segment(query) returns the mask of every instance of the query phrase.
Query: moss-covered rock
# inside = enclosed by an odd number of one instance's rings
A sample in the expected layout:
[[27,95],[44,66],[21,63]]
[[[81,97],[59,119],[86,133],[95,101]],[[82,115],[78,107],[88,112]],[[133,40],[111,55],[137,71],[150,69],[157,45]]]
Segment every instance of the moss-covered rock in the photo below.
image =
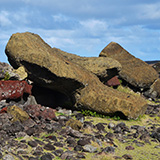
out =
[[79,130],[82,129],[83,125],[79,120],[70,119],[66,122],[66,126],[70,126],[71,128],[75,130]]
[[24,111],[20,108],[14,105],[15,106],[8,106],[7,109],[7,113],[11,114],[13,117],[12,121],[14,122],[17,121],[21,121],[22,122],[28,119],[29,118],[29,114],[28,116],[27,112]]

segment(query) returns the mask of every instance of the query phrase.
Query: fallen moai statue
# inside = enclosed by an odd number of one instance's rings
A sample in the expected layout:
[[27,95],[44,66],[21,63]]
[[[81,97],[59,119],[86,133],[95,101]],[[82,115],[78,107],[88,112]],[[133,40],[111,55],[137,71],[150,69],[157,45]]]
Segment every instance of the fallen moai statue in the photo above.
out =
[[52,48],[53,52],[60,54],[67,59],[72,62],[77,64],[86,69],[94,74],[103,82],[105,82],[112,78],[116,75],[118,75],[118,73],[121,69],[122,67],[120,63],[118,61],[111,58],[105,57],[83,57],[73,54],[65,52],[57,48]]
[[112,58],[115,60],[117,60],[122,66],[122,68],[120,72],[118,73],[121,78],[133,86],[137,88],[144,89],[150,88],[150,87],[159,77],[158,73],[149,65],[145,62],[137,58],[132,55],[117,43],[113,42],[111,42],[102,50],[99,56],[101,57],[105,57]]
[[82,109],[89,109],[103,114],[107,114],[112,115],[117,112],[123,113],[128,119],[132,118],[135,119],[146,111],[147,105],[146,100],[139,96],[139,97],[129,94],[120,92],[109,87],[105,85],[99,80],[97,76],[81,66],[77,64],[72,62],[60,54],[53,52],[53,49],[47,44],[36,34],[27,32],[25,33],[21,33],[13,34],[10,39],[6,47],[5,51],[9,61],[12,66],[16,68],[23,66],[28,74],[28,78],[40,86],[48,88],[62,93],[72,98],[72,102],[75,107]]

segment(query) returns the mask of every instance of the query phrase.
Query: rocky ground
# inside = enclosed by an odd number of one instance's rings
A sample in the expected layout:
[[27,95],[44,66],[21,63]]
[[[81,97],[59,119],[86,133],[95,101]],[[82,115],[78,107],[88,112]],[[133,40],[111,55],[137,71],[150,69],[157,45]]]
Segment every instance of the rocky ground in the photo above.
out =
[[[31,32],[13,34],[6,46],[5,52],[11,65],[0,63],[0,155],[0,159],[5,160],[50,160],[54,159],[75,160],[85,159],[90,160],[106,160],[123,159],[146,160],[160,160],[160,100],[159,102],[160,93],[159,64],[151,66],[141,60],[136,58],[117,43],[112,42],[105,47],[101,52],[98,57],[86,58],[67,53],[51,47],[45,43],[41,37]],[[114,115],[114,117],[105,116],[104,114]],[[81,110],[86,108],[91,110]],[[61,107],[68,107],[69,109]],[[103,113],[103,115],[97,113]],[[125,118],[129,120],[121,119]]]
[[[90,113],[86,111],[81,113],[77,111],[68,110],[60,108],[56,108],[54,117],[40,116],[39,111],[44,111],[44,107],[39,105],[39,110],[37,110],[37,105],[35,111],[32,106],[32,109],[26,108],[26,102],[22,106],[22,101],[17,103],[12,101],[10,103],[3,100],[0,105],[2,109],[0,115],[0,158],[4,160],[21,160],[25,159],[34,160],[69,159],[67,160],[89,159],[97,160],[124,159],[145,160],[149,159],[156,160],[160,159],[160,105],[153,103],[149,105],[145,115],[136,120],[121,120],[117,117],[112,118],[106,117],[101,118],[95,113],[90,112],[94,116],[86,116],[84,115]],[[25,120],[14,121],[14,116],[7,112],[5,106],[12,106],[14,105],[19,107],[27,112],[30,117],[29,119]]]

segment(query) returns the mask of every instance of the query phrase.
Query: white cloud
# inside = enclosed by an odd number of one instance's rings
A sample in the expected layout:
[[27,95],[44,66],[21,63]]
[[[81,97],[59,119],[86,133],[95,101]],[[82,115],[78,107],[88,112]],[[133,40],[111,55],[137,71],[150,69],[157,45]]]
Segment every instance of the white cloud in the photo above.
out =
[[143,5],[140,6],[141,10],[141,12],[139,13],[141,13],[140,17],[144,19],[148,19],[155,20],[160,19],[160,3],[156,3],[154,4],[146,4],[142,6]]
[[1,27],[5,27],[11,25],[12,23],[9,18],[10,14],[9,16],[9,12],[5,11],[2,10],[0,13],[0,25]]
[[[137,57],[145,59],[151,55],[153,49],[156,56],[160,59],[159,50],[160,50],[159,43],[160,41],[159,36],[160,24],[159,20],[160,16],[160,3],[147,0],[138,1],[138,0],[133,1],[123,0],[124,1],[115,0],[111,1],[107,0],[84,0],[80,1],[70,0],[67,1],[63,0],[19,0],[20,3],[16,0],[16,4],[11,2],[10,5],[5,6],[6,10],[2,9],[6,0],[0,2],[0,46],[4,45],[12,34],[18,32],[23,32],[28,31],[39,34],[50,46],[59,48],[63,50],[85,56],[98,56],[99,53],[109,42],[114,41],[120,44]],[[153,21],[155,26],[159,25],[155,31],[153,28]],[[150,25],[152,27],[145,27]]]
[[55,22],[61,22],[68,21],[70,19],[68,17],[61,14],[57,14],[59,15],[52,15],[53,18]]
[[106,30],[107,29],[107,25],[105,21],[100,20],[96,19],[88,19],[84,21],[80,21],[80,24],[83,25],[81,26],[85,28],[93,31],[98,30]]

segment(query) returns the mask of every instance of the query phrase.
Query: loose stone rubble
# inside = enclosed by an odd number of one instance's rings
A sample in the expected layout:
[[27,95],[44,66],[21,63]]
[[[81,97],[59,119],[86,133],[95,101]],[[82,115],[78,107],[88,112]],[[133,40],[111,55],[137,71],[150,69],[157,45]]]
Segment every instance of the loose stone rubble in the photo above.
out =
[[[123,159],[134,159],[131,153],[130,155],[129,152],[131,150],[136,150],[136,146],[142,148],[149,144],[153,143],[156,151],[160,146],[160,124],[148,119],[147,125],[145,126],[136,125],[127,126],[125,122],[115,121],[111,119],[107,121],[111,123],[99,123],[94,122],[94,117],[85,116],[77,111],[73,111],[60,108],[54,109],[48,108],[48,109],[58,113],[56,117],[55,115],[51,118],[49,113],[43,116],[43,111],[47,110],[43,106],[37,105],[39,106],[33,105],[32,107],[32,111],[29,105],[25,106],[13,101],[8,103],[1,103],[0,107],[9,106],[14,103],[14,106],[21,107],[28,114],[30,118],[22,121],[21,118],[17,121],[13,121],[13,115],[8,112],[9,111],[0,113],[0,148],[1,146],[0,157],[5,160],[6,158],[15,160],[30,159],[28,160],[35,159],[37,160],[42,159],[60,159],[69,159],[73,160],[86,159],[88,156],[88,154],[92,154],[93,159],[102,155],[109,155],[116,159]],[[145,114],[151,118],[160,116],[160,105],[149,105]],[[126,144],[124,150],[128,150],[128,154],[120,155],[118,155],[116,151],[120,148],[120,143]],[[159,155],[155,154],[154,157],[159,157]],[[83,118],[83,122],[78,120]],[[70,124],[75,121],[75,123]]]

